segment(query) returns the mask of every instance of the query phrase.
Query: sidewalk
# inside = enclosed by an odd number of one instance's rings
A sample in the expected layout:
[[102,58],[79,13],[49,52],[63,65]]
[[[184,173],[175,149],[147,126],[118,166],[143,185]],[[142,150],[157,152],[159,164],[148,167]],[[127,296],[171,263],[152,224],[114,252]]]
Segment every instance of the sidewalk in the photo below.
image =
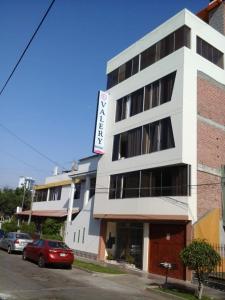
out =
[[[126,268],[122,265],[115,265],[108,262],[107,263],[99,262],[84,258],[80,257],[77,257],[78,259],[97,264],[111,266],[116,267],[123,270],[128,273],[124,275],[111,275],[103,273],[96,273],[96,276],[104,278],[110,280],[115,283],[142,291],[149,290],[155,293],[159,293],[156,291],[154,291],[154,288],[161,286],[165,283],[165,277],[163,276],[147,273],[143,271],[135,269]],[[178,287],[184,290],[194,291],[196,289],[196,285],[192,283],[172,278],[168,278],[168,286]],[[224,292],[205,286],[204,289],[203,295],[206,295],[212,299],[225,300],[225,292]],[[166,293],[167,298],[176,299],[176,296],[172,296],[172,298]]]

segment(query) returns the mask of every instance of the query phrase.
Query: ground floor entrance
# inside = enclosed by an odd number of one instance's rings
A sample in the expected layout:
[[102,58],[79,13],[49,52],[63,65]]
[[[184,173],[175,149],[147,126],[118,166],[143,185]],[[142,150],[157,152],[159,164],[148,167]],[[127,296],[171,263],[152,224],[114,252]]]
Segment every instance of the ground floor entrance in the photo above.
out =
[[172,264],[172,268],[169,272],[169,277],[186,280],[186,269],[180,258],[180,253],[191,239],[191,224],[188,222],[173,221],[169,222],[161,221],[132,221],[113,220],[111,221],[104,221],[102,222],[104,230],[103,229],[102,241],[104,241],[101,245],[105,245],[102,258],[112,259],[117,261],[135,265],[135,267],[149,272],[154,274],[165,275],[166,271],[161,264],[166,262]]
[[149,272],[154,274],[165,275],[166,270],[160,264],[164,262],[168,262],[172,264],[172,268],[169,272],[169,276],[175,278],[181,279],[185,279],[185,267],[182,262],[180,258],[180,254],[181,250],[185,247],[186,243],[186,226],[181,224],[150,224],[150,231],[149,264]]

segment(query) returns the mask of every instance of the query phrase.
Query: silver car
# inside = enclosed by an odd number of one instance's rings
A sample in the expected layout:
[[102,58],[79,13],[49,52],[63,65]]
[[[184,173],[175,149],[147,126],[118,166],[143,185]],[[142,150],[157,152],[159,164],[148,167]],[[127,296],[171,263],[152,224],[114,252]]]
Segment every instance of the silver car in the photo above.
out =
[[24,248],[28,243],[32,243],[33,241],[30,235],[26,233],[14,232],[9,232],[4,235],[4,236],[0,241],[0,248],[7,250],[7,251],[10,255],[13,251],[17,251],[22,252]]

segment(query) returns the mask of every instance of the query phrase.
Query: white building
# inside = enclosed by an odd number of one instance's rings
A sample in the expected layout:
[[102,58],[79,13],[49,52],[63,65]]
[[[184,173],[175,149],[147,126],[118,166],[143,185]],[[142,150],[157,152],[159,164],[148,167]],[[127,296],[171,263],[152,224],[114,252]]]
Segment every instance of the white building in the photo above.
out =
[[95,193],[96,173],[99,156],[95,155],[87,158],[80,159],[78,163],[77,170],[61,173],[55,172],[55,175],[46,178],[44,184],[35,186],[35,195],[31,210],[24,211],[16,214],[19,216],[31,216],[32,221],[41,227],[41,225],[47,217],[59,219],[65,223],[65,232],[63,232],[65,242],[78,254],[96,259],[98,254],[98,241],[100,226],[100,220],[93,220],[93,204]]
[[35,183],[35,180],[31,177],[20,176],[18,184],[18,188],[24,188],[24,187],[29,190],[32,190]]
[[[179,253],[193,237],[193,223],[196,227],[197,236],[206,237],[212,241],[220,242],[221,219],[222,215],[221,190],[222,165],[225,165],[224,147],[225,143],[225,80],[224,63],[225,41],[225,27],[223,22],[225,14],[225,3],[221,1],[213,1],[198,17],[185,9],[180,12],[109,61],[107,65],[108,87],[107,91],[109,96],[107,124],[105,136],[105,153],[101,158],[98,165],[94,209],[94,217],[101,220],[101,231],[99,253],[99,258],[104,260],[109,253],[117,259],[131,260],[131,256],[136,266],[146,271],[164,275],[164,270],[160,268],[160,263],[167,261],[174,264],[174,269],[170,271],[170,276],[187,280],[190,275],[180,261]],[[213,215],[217,217],[212,231],[208,228]]]

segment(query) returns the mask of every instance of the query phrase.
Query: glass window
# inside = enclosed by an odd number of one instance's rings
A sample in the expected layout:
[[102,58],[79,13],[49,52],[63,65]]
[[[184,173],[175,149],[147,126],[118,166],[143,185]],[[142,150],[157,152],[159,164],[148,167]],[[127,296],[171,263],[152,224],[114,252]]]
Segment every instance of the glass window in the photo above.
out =
[[96,177],[92,177],[91,179],[90,177],[90,186],[89,199],[95,195],[96,181]]
[[61,193],[62,187],[60,186],[58,187],[56,187],[50,188],[50,192],[49,201],[51,201],[60,200],[61,198]]
[[58,241],[48,241],[48,246],[51,248],[58,248],[65,249],[69,249],[69,248],[64,242]]
[[131,103],[130,116],[136,115],[137,114],[143,111],[143,92],[144,88],[140,89],[136,91],[131,94]]
[[108,74],[107,79],[107,89],[108,89],[116,85],[117,83],[118,85],[118,79],[119,69],[117,69]]
[[47,195],[48,189],[45,189],[41,190],[36,190],[35,193],[34,201],[37,202],[47,201]]
[[164,77],[160,80],[160,104],[166,103],[167,102],[171,100],[174,84],[176,73],[177,72],[174,72]]
[[133,173],[128,173],[124,174],[123,179],[123,198],[128,198],[139,197],[139,188],[140,176],[140,172],[131,172]]
[[127,97],[124,97],[122,98],[118,100],[117,99],[116,106],[116,117],[115,121],[117,122],[122,120],[126,118],[127,112]]
[[147,67],[151,65],[155,62],[156,62],[156,44],[155,44],[143,52],[141,54],[141,62],[140,69],[142,70]]
[[112,199],[147,197],[170,196],[187,196],[191,194],[189,189],[191,177],[188,174],[189,165],[178,165],[176,166],[169,166],[160,168],[146,169],[144,170],[115,175],[112,175],[110,179],[110,189],[109,198]]
[[196,50],[198,54],[202,56],[206,59],[223,69],[224,68],[224,64],[223,60],[224,54],[220,51],[205,41],[199,37],[197,37],[197,48]]
[[161,119],[161,124],[160,145],[160,150],[168,149],[171,148],[175,147],[175,145],[174,140],[172,127],[171,120],[170,118],[166,118],[162,120]]
[[76,182],[75,187],[74,199],[80,199],[81,185],[81,183],[77,183]]

